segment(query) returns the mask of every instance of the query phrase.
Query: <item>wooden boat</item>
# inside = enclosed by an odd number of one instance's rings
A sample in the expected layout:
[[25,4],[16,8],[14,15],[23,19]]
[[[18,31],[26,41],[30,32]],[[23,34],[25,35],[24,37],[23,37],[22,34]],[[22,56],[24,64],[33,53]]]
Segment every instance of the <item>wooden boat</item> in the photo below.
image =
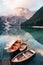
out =
[[25,61],[30,60],[30,58],[31,58],[35,55],[35,51],[33,50],[26,50],[18,54],[11,60],[12,64],[19,63],[21,63]]
[[25,42],[21,44],[19,50],[22,51],[26,50],[27,48],[27,44]]
[[19,53],[19,49],[21,44],[21,40],[17,40],[16,42],[15,40],[15,44],[14,42],[11,47],[8,49],[7,50],[8,54],[9,53],[11,57],[11,60],[15,55]]
[[12,47],[8,49],[7,52],[14,52],[19,49],[21,44],[21,40],[19,40],[15,41],[15,43],[11,46]]

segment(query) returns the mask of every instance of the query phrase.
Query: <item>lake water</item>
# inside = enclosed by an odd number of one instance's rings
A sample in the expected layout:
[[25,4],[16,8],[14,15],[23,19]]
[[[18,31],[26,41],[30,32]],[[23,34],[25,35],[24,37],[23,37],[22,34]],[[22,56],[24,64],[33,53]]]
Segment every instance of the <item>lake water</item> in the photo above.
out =
[[43,44],[43,28],[30,28],[28,29],[29,28],[25,29],[24,30],[30,33],[36,40],[42,44]]
[[23,30],[22,31],[20,26],[13,26],[9,24],[11,22],[5,22],[7,23],[4,22],[0,27],[0,59],[3,60],[7,60],[9,57],[9,53],[8,53],[4,50],[4,46],[5,48],[6,44],[9,44],[11,42],[15,42],[13,41],[19,38],[23,41],[27,42],[29,44],[27,45],[31,45],[29,46],[36,51],[36,55],[35,56],[31,61],[32,62],[30,62],[25,65],[39,65],[37,64],[42,65],[43,65],[43,45],[41,44],[36,40],[35,40],[31,34],[32,33],[26,32]]

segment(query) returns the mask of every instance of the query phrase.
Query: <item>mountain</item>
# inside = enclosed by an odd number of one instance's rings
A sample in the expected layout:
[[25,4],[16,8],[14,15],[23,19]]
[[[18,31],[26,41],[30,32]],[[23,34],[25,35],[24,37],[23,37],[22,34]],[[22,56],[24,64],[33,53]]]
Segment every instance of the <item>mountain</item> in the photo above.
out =
[[35,12],[33,12],[28,9],[20,7],[19,7],[15,8],[15,9],[13,14],[17,16],[23,16],[27,19],[31,18]]
[[15,8],[11,13],[8,14],[10,15],[4,16],[0,16],[0,18],[6,22],[10,22],[8,23],[13,26],[16,25],[14,26],[20,25],[22,25],[20,24],[26,21],[26,20],[31,18],[35,12],[33,12],[25,8],[19,7]]
[[22,27],[26,27],[35,26],[43,26],[43,7],[41,7],[30,19],[21,24]]
[[7,20],[8,21],[10,25],[14,26],[18,26],[22,24],[20,23],[22,23],[27,20],[26,19],[24,16],[13,16],[9,17],[8,15]]

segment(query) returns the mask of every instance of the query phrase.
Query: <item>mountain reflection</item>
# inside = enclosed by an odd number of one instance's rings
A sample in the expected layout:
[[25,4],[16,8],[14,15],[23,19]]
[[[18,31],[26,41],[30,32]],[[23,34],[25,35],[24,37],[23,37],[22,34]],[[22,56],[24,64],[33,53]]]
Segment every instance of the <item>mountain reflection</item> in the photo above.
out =
[[26,32],[23,30],[22,31],[20,26],[17,26],[13,25],[12,27],[13,22],[11,25],[10,22],[6,21],[5,21],[0,18],[0,22],[1,20],[0,25],[0,58],[1,60],[5,60],[9,58],[9,53],[8,53],[4,50],[4,46],[5,48],[6,44],[10,44],[14,42],[15,40],[19,38],[23,41],[27,42],[28,45],[30,45],[30,47],[36,51],[36,55],[32,58],[30,62],[27,63],[26,61],[25,65],[39,65],[37,64],[42,65],[43,65],[43,45],[42,45],[33,38],[30,33]]

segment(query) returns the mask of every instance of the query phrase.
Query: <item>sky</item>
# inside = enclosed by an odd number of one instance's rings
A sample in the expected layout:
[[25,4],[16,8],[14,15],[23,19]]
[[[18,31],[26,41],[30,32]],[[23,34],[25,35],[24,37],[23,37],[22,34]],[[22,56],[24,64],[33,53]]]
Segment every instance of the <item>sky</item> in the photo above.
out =
[[10,13],[12,10],[13,12],[16,7],[22,7],[27,8],[32,11],[36,11],[41,7],[43,6],[43,0],[0,0],[0,15]]

